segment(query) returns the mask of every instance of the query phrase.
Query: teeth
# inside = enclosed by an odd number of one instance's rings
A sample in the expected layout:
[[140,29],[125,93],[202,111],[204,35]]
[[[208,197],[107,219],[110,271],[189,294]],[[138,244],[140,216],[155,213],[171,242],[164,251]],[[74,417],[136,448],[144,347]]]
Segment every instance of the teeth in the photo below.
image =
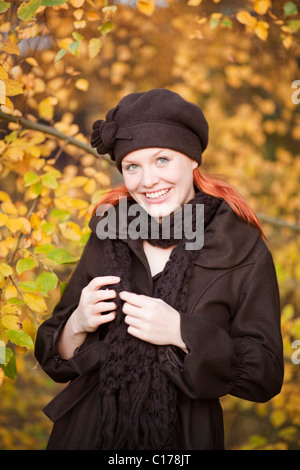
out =
[[146,193],[146,197],[151,199],[163,197],[169,190],[170,189],[163,189],[165,190],[161,190],[156,192],[148,193]]

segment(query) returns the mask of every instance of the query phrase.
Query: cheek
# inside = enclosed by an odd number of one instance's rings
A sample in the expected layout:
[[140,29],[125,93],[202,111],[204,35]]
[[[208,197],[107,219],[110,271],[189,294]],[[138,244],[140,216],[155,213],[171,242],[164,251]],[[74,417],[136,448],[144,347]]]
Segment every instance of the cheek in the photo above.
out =
[[126,187],[129,192],[134,191],[135,191],[138,186],[138,178],[133,175],[130,176],[126,175],[128,176],[123,176],[124,182],[124,183]]

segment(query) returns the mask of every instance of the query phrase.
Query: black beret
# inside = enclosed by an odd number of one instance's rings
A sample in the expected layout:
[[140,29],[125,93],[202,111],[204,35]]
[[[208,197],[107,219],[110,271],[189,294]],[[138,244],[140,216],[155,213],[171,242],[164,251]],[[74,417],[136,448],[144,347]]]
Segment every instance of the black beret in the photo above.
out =
[[187,101],[178,94],[166,89],[154,89],[146,92],[129,94],[122,99],[119,104],[108,112],[105,120],[97,120],[93,125],[93,131],[91,137],[91,145],[96,148],[99,155],[109,154],[112,160],[116,161],[117,168],[121,171],[121,160],[130,152],[144,148],[168,148],[184,154],[201,164],[202,154],[208,145],[208,124],[200,108],[193,103]]

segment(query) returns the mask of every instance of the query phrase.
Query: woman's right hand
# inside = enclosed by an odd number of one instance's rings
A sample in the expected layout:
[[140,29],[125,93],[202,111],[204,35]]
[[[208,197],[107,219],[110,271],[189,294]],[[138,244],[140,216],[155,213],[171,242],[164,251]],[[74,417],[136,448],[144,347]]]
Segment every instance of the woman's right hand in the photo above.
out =
[[116,304],[112,301],[107,301],[116,297],[116,292],[112,289],[100,289],[106,286],[120,282],[120,278],[115,276],[96,277],[82,290],[78,306],[71,315],[65,325],[58,340],[57,346],[59,354],[62,358],[67,360],[73,356],[75,349],[82,345],[88,333],[95,332],[100,325],[114,320],[116,313]]
[[108,300],[116,298],[116,294],[115,290],[109,289],[100,289],[106,286],[120,282],[120,278],[116,276],[107,276],[103,277],[96,277],[82,290],[78,308],[72,313],[74,325],[73,324],[74,333],[83,333],[94,332],[100,325],[114,320],[116,313],[116,303],[112,301],[110,303]]

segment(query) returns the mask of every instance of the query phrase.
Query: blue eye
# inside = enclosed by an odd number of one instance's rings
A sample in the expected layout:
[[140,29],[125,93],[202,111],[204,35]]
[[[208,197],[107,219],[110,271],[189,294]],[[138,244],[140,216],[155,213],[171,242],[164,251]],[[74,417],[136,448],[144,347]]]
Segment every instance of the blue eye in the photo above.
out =
[[164,157],[159,157],[157,161],[158,161],[159,164],[166,164],[164,163],[168,162],[168,158]]
[[126,168],[127,171],[132,171],[136,169],[137,169],[138,166],[135,164],[129,164]]

